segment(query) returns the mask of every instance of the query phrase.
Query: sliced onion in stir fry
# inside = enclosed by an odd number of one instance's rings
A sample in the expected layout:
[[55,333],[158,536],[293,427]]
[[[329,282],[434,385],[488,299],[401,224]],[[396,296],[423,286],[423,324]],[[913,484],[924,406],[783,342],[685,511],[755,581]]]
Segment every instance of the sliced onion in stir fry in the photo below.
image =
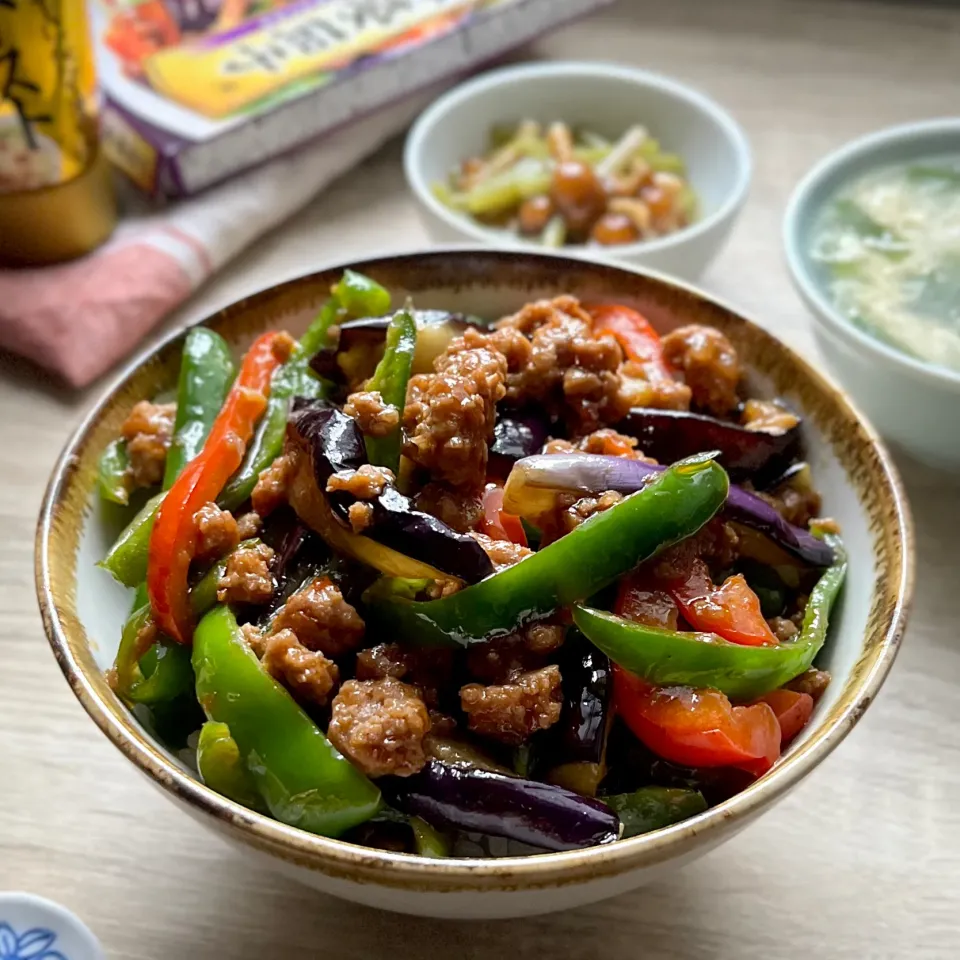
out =
[[[534,522],[553,508],[557,491],[588,495],[611,491],[628,494],[639,490],[667,467],[624,458],[590,454],[570,453],[566,454],[532,456],[515,463],[505,488],[504,509]],[[825,567],[833,563],[833,550],[808,531],[787,522],[769,503],[739,487],[731,486],[724,511],[727,517],[764,533],[789,553],[814,566]]]

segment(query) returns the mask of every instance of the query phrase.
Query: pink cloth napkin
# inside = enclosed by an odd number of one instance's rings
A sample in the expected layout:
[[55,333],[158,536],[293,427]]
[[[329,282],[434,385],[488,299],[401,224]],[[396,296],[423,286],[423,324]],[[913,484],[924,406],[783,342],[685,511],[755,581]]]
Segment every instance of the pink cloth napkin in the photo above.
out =
[[434,94],[434,90],[385,108],[322,141],[186,201],[158,210],[135,203],[107,244],[80,260],[52,267],[0,271],[0,348],[25,356],[77,387],[85,386],[126,356],[165,316],[251,242],[301,208],[320,191],[410,123]]

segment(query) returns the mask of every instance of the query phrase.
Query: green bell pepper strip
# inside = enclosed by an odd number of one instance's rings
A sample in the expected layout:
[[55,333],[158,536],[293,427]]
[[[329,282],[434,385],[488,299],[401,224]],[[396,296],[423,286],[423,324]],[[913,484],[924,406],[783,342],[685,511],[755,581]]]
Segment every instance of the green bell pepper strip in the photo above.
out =
[[199,453],[203,446],[235,375],[235,369],[230,348],[222,336],[207,327],[197,326],[188,331],[183,347],[177,392],[177,405],[172,443],[167,455],[162,489],[168,489],[187,463]]
[[148,546],[158,508],[163,498],[163,493],[159,493],[146,502],[139,512],[122,532],[100,565],[124,586],[135,588],[146,580]]
[[468,645],[512,632],[522,623],[539,618],[592,595],[663,548],[672,545],[695,533],[716,514],[726,499],[729,483],[725,471],[709,457],[699,456],[678,462],[642,489],[607,510],[594,515],[570,533],[518,563],[443,599],[422,602],[388,601],[373,595],[367,610],[368,618],[394,638],[420,645]]
[[640,835],[682,821],[707,809],[707,803],[700,792],[693,789],[647,786],[630,793],[606,796],[601,799],[616,812],[625,828],[621,840]]
[[716,689],[735,700],[749,701],[782,686],[809,668],[825,641],[830,613],[846,574],[847,559],[840,537],[823,533],[823,538],[835,551],[836,562],[823,573],[809,596],[801,630],[795,639],[775,646],[745,646],[729,642],[713,634],[678,632],[638,624],[610,613],[579,605],[573,608],[574,622],[590,641],[620,666],[658,686],[685,686]]
[[[417,327],[412,313],[407,309],[396,312],[387,329],[385,352],[366,388],[370,391],[378,391],[384,403],[392,405],[402,414],[406,399],[407,387],[410,379],[417,338]],[[371,464],[388,468],[397,476],[399,469],[402,441],[402,428],[400,421],[388,435],[381,437],[365,436],[365,443],[368,459]]]
[[[136,591],[133,611],[124,626],[114,668],[117,693],[130,702],[152,705],[169,702],[192,688],[194,681],[189,648],[162,636],[148,650],[141,652],[137,650],[137,636],[150,619],[151,609],[147,598],[145,584],[141,584]],[[190,591],[190,602],[194,615],[198,618],[216,605],[218,584],[226,568],[227,561],[225,557],[212,567]],[[259,545],[260,539],[253,538],[240,543],[237,549],[248,549]]]
[[391,309],[391,295],[383,286],[363,274],[348,269],[343,272],[341,279],[332,289],[333,297],[339,301],[339,305],[349,316],[357,318],[382,316]]
[[[235,370],[228,345],[220,335],[204,327],[190,329],[184,342],[177,394],[177,407],[173,441],[166,460],[163,488],[168,489],[187,462],[199,453],[230,386]],[[145,579],[147,547],[162,493],[149,500],[125,529],[100,565],[126,586],[135,587]],[[125,443],[117,439],[107,447],[100,459],[100,491],[103,498],[124,504],[129,502],[124,473],[127,463]],[[117,499],[122,489],[124,499]]]
[[424,820],[419,817],[411,816],[408,821],[413,832],[416,852],[418,855],[429,858],[445,858],[450,856],[452,846],[449,838]]
[[250,497],[262,471],[268,468],[282,451],[290,407],[293,397],[300,396],[312,399],[325,395],[328,387],[309,370],[309,362],[318,347],[325,344],[329,327],[336,321],[337,308],[328,309],[333,301],[332,297],[310,327],[287,361],[274,372],[266,410],[248,447],[243,463],[224,489],[217,502],[225,509],[234,510]]
[[[217,592],[220,581],[226,570],[229,555],[214,564],[190,590],[190,604],[195,617],[199,618],[217,603]],[[236,549],[243,550],[255,548],[261,544],[261,540],[257,538],[250,538],[239,543]]]
[[330,387],[310,370],[309,363],[315,353],[328,345],[329,330],[345,316],[378,316],[390,308],[390,294],[381,286],[363,275],[347,270],[339,282],[332,288],[330,297],[303,335],[288,360],[273,375],[267,408],[248,447],[243,463],[222,493],[218,502],[223,509],[234,510],[250,497],[260,475],[282,452],[291,400],[295,397],[317,398],[326,395]]
[[127,470],[129,463],[126,447],[126,443],[121,437],[109,443],[99,458],[98,473],[98,488],[100,495],[103,500],[123,506],[129,503],[129,489],[127,485]]
[[129,617],[124,626],[114,667],[115,689],[120,697],[129,702],[150,705],[172,701],[191,687],[193,680],[189,650],[182,645],[162,638],[152,645],[149,652],[138,648],[138,637],[142,629],[148,625],[152,616],[150,605],[145,603]]
[[227,724],[244,762],[273,817],[285,823],[325,836],[337,836],[375,815],[381,803],[380,791],[332,746],[321,731],[278,682],[265,672],[243,639],[230,608],[220,605],[202,617],[193,637],[193,659],[197,697],[208,719]]
[[198,770],[204,783],[227,798],[259,812],[267,812],[264,802],[248,769],[242,761],[239,748],[226,724],[207,720],[201,727],[196,756]]
[[[187,462],[200,452],[234,377],[234,367],[228,346],[220,335],[204,327],[190,329],[184,343],[177,396],[177,410],[173,443],[167,457],[163,487],[168,489]],[[164,495],[160,493],[149,499],[120,535],[100,565],[126,587],[136,587],[146,579],[148,547],[157,512]]]
[[[244,462],[217,502],[226,509],[235,509],[249,497],[261,471],[271,464],[282,450],[290,399],[296,395],[319,396],[326,386],[308,370],[309,358],[326,344],[329,328],[341,318],[341,314],[375,316],[386,312],[390,306],[390,294],[380,285],[358,273],[346,271],[332,290],[332,295],[308,329],[289,360],[274,373],[268,407],[248,448]],[[145,579],[149,541],[162,494],[158,494],[147,503],[123,532],[100,565],[126,586],[135,587]],[[190,397],[185,401],[181,395],[177,408],[198,408],[202,405]],[[222,404],[223,396],[210,415],[203,433],[204,439]],[[190,377],[186,382],[194,383],[197,379]],[[196,328],[195,333],[206,328]]]

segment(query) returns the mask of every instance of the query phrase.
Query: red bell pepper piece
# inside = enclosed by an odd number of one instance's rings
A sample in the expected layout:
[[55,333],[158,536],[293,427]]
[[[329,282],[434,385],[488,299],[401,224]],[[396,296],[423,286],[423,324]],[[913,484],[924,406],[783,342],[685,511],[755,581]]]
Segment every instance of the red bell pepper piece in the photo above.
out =
[[782,733],[773,709],[766,702],[734,707],[726,696],[714,690],[681,687],[659,688],[613,664],[614,708],[630,729],[651,751],[668,761],[689,767],[736,767],[758,776],[767,771],[779,757]]
[[686,620],[695,631],[714,633],[731,642],[751,646],[777,645],[778,641],[763,616],[759,600],[740,573],[730,577],[718,588],[713,584],[706,565],[701,559],[694,559],[684,580],[669,581],[665,586],[679,606]]
[[180,642],[188,642],[192,635],[192,616],[188,600],[188,572],[194,555],[196,534],[194,515],[201,506],[216,499],[231,476],[241,465],[246,447],[266,406],[272,373],[284,358],[277,338],[288,338],[286,334],[273,332],[262,335],[254,342],[245,357],[239,373],[199,455],[185,467],[161,503],[150,539],[147,578],[148,596],[157,624],[164,633]]
[[525,530],[519,517],[502,510],[504,491],[502,486],[494,483],[488,483],[483,494],[483,505],[484,515],[481,525],[481,532],[494,539],[511,541],[524,547],[528,546]]
[[[672,378],[672,370],[664,358],[659,335],[646,318],[636,310],[625,306],[604,304],[589,306],[588,311],[594,319],[594,330],[599,333],[610,333],[617,339],[628,358],[646,365],[648,374],[655,374],[662,378]],[[654,380],[655,376],[650,375],[649,379]]]
[[765,703],[771,707],[777,719],[781,733],[781,745],[785,746],[800,733],[810,719],[814,705],[814,699],[808,694],[782,688],[770,692],[759,698],[758,703]]

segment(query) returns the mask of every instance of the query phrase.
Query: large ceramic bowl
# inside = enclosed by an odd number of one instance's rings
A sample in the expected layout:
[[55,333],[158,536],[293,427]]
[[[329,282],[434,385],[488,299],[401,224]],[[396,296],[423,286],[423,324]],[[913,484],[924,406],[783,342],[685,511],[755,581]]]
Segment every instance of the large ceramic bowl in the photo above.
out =
[[437,242],[467,241],[537,250],[544,249],[532,240],[486,226],[442,204],[432,193],[432,184],[443,179],[465,158],[485,153],[490,129],[495,124],[531,118],[546,123],[556,120],[586,126],[613,141],[637,123],[645,126],[669,151],[677,153],[686,161],[688,177],[700,200],[700,215],[694,223],[668,236],[609,248],[573,246],[564,249],[565,254],[607,258],[659,270],[687,279],[696,279],[722,247],[746,199],[752,171],[750,146],[740,126],[721,106],[699,92],[672,79],[649,72],[613,64],[581,62],[544,62],[508,67],[480,75],[446,93],[421,115],[407,138],[403,160],[407,182],[416,197],[424,224]]
[[915,359],[855,326],[831,303],[818,269],[810,254],[811,238],[818,216],[839,190],[862,175],[881,167],[933,157],[960,155],[960,118],[952,117],[891,127],[851,142],[816,165],[797,186],[790,201],[784,223],[784,241],[787,259],[795,286],[814,315],[814,330],[822,351],[841,382],[888,440],[930,465],[960,471],[960,373]]
[[[768,774],[735,797],[683,823],[633,839],[580,851],[496,860],[431,860],[362,847],[305,833],[237,805],[204,786],[142,729],[108,686],[102,672],[113,659],[130,598],[96,565],[116,534],[94,493],[98,456],[134,403],[172,385],[176,376],[182,335],[174,336],[136,361],[104,395],[64,449],[50,482],[37,532],[36,573],[40,606],[52,648],[72,688],[94,721],[127,757],[186,812],[252,855],[319,889],[361,903],[417,914],[463,917],[511,917],[567,909],[624,892],[716,847],[766,810],[820,763],[848,734],[877,693],[898,649],[912,593],[913,541],[908,509],[889,458],[873,432],[839,391],[769,333],[701,293],[662,278],[561,257],[480,250],[440,250],[347,264],[387,285],[401,302],[409,294],[420,307],[442,307],[492,317],[514,310],[531,299],[567,291],[587,299],[613,298],[640,309],[663,331],[690,320],[716,326],[730,337],[749,369],[752,392],[783,396],[804,415],[807,450],[829,514],[841,522],[851,557],[849,577],[821,662],[835,677],[806,730]],[[265,329],[281,327],[298,334],[316,313],[341,266],[274,286],[222,310],[206,321],[240,350]]]

